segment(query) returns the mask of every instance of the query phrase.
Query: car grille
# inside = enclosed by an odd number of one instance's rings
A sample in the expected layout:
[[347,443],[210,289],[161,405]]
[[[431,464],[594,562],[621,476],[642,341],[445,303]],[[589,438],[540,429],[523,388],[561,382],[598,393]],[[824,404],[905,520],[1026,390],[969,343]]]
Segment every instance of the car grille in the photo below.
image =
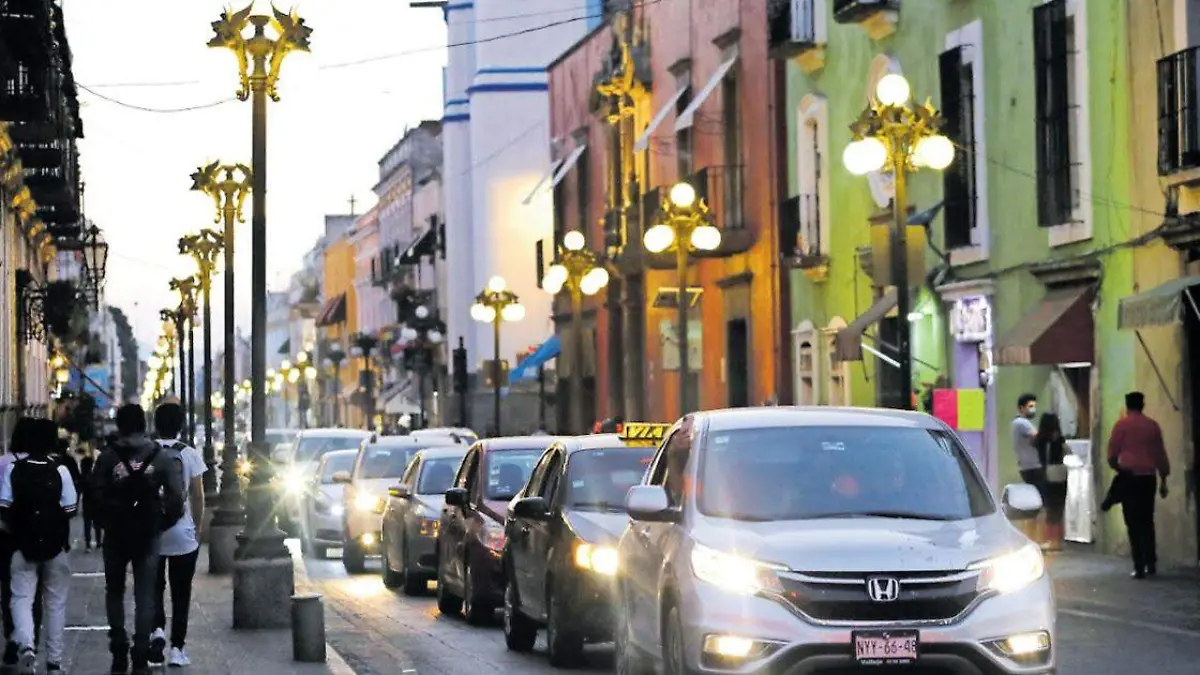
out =
[[[953,619],[970,607],[978,596],[979,572],[962,570],[925,572],[829,573],[823,572],[779,573],[783,599],[796,611],[814,620],[828,622],[909,622],[942,621]],[[896,579],[899,585],[897,598],[891,601],[875,601],[868,594],[869,579]]]

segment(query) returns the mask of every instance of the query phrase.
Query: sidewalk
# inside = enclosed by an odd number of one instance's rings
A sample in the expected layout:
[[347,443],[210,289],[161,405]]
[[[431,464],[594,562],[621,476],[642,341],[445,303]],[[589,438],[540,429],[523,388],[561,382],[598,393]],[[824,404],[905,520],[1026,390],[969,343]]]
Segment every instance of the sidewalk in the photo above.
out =
[[[327,649],[327,664],[300,664],[292,662],[291,630],[232,631],[232,576],[217,577],[209,575],[206,547],[202,547],[194,585],[187,647],[193,666],[183,669],[169,669],[180,674],[201,675],[238,673],[316,675],[354,675],[354,671],[331,649]],[[72,552],[73,584],[68,606],[65,668],[73,675],[96,675],[106,673],[110,662],[104,604],[104,589],[101,558],[98,552],[87,553],[79,549]],[[127,596],[127,626],[132,630],[132,579],[129,579]],[[298,591],[303,590],[298,577]],[[168,625],[170,612],[168,600]]]
[[1130,578],[1131,564],[1127,558],[1097,554],[1082,546],[1070,545],[1064,552],[1048,556],[1048,569],[1053,580],[1060,612],[1095,618],[1111,618],[1134,624],[1146,624],[1194,634],[1200,632],[1200,570],[1189,568],[1162,569],[1158,576],[1142,580]]

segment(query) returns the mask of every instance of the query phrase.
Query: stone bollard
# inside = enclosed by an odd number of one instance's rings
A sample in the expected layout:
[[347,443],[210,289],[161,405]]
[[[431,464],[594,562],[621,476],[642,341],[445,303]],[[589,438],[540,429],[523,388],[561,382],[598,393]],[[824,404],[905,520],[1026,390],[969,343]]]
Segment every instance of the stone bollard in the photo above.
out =
[[320,594],[295,594],[291,598],[291,615],[293,654],[294,661],[306,663],[324,663],[326,659],[326,648],[323,599]]

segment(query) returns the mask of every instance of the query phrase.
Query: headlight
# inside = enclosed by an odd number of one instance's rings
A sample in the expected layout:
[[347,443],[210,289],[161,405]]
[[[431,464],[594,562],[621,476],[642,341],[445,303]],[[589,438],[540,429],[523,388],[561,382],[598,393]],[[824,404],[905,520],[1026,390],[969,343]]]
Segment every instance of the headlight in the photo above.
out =
[[976,564],[972,568],[984,570],[980,580],[980,588],[1000,593],[1009,593],[1020,589],[1041,578],[1045,572],[1044,557],[1036,544],[1029,544],[1013,552]]
[[485,519],[482,536],[483,542],[487,548],[496,553],[500,553],[503,549],[505,540],[504,525]]
[[382,513],[383,509],[382,506],[386,504],[386,501],[374,495],[366,493],[361,493],[355,496],[354,505],[356,510],[366,512],[373,512]]
[[329,507],[330,515],[337,517],[344,515],[345,510],[343,506],[339,504],[335,504]]
[[615,549],[608,546],[597,546],[587,543],[579,543],[575,550],[575,563],[578,567],[591,570],[599,574],[610,576],[615,575],[618,565],[618,557]]
[[239,458],[236,467],[236,472],[239,477],[245,478],[249,476],[253,469],[253,464],[248,458]]
[[305,476],[299,469],[291,469],[284,475],[282,484],[285,491],[289,494],[298,494],[304,491],[306,484]]
[[724,590],[741,594],[750,595],[769,590],[777,591],[781,589],[776,572],[785,568],[721,552],[696,543],[691,552],[691,565],[693,572],[697,578]]
[[435,537],[438,535],[440,527],[440,520],[432,518],[421,518],[418,525],[419,529],[419,535],[425,537]]

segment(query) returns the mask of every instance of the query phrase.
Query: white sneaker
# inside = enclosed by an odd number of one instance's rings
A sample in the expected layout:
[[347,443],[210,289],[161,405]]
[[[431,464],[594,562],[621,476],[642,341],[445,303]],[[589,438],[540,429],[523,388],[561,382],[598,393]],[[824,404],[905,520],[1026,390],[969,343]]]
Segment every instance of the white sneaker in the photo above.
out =
[[168,665],[171,667],[185,667],[191,665],[190,660],[187,655],[186,650],[174,647],[171,647],[169,656]]
[[164,654],[167,642],[165,633],[162,628],[158,628],[150,635],[150,648],[148,658],[149,664],[162,664],[164,660]]
[[36,664],[36,653],[32,648],[26,647],[20,651],[18,659],[17,671],[19,675],[34,675]]

